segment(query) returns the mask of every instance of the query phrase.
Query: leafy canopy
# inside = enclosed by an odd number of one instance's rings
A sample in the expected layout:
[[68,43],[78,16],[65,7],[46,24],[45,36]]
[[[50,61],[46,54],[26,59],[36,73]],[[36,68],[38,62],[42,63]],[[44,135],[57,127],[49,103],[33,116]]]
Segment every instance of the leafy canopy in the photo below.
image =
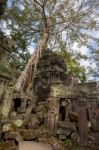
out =
[[70,49],[74,42],[77,42],[81,47],[81,45],[85,45],[89,47],[91,43],[90,40],[96,41],[97,39],[93,38],[93,36],[87,33],[98,29],[98,20],[97,22],[98,14],[99,10],[98,12],[99,1],[97,0],[53,0],[13,0],[9,8],[4,17],[5,21],[6,21],[7,27],[11,32],[11,36],[13,41],[14,41],[14,48],[19,52],[21,49],[23,54],[25,50],[27,51],[28,46],[29,46],[34,43],[35,43],[35,47],[37,47],[41,38],[42,38],[44,32],[48,32],[49,38],[48,43],[45,43],[52,49],[56,49],[56,48],[60,49],[61,45],[61,43],[65,43],[65,48]]

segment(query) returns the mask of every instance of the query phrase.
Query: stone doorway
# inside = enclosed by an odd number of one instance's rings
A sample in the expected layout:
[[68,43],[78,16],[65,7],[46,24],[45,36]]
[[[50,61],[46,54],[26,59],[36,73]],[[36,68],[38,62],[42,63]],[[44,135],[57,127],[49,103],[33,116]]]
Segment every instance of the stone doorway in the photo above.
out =
[[20,98],[16,98],[14,99],[13,100],[13,108],[16,113],[21,106],[21,99]]
[[59,113],[59,121],[65,121],[66,117],[66,99],[65,98],[61,98],[60,100]]
[[65,106],[60,106],[59,111],[59,121],[65,121],[66,114],[66,110]]

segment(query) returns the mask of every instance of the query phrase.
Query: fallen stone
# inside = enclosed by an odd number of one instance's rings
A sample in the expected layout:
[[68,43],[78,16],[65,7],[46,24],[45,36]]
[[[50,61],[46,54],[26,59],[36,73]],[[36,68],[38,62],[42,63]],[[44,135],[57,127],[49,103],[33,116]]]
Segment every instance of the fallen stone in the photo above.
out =
[[15,132],[7,132],[6,134],[5,132],[4,139],[7,140],[15,140],[17,136],[17,133]]
[[23,125],[23,121],[19,119],[14,121],[14,125],[17,127],[21,127]]
[[6,132],[10,131],[11,127],[11,124],[7,123],[9,124],[4,124],[3,127],[2,131],[5,132]]
[[7,132],[6,134],[5,132],[4,139],[7,140],[13,140],[18,142],[22,141],[22,135],[21,137],[20,133],[16,132]]
[[37,138],[38,136],[38,132],[36,130],[32,129],[24,129],[20,130],[20,133],[23,139],[28,141],[29,140],[33,140]]
[[71,136],[69,135],[73,132],[66,130],[68,131],[61,129],[57,129],[57,132],[56,130],[57,135],[60,135]]
[[65,140],[66,138],[66,136],[64,135],[59,135],[59,139],[61,140]]
[[24,127],[31,129],[36,128],[38,128],[40,123],[40,122],[37,116],[35,115],[36,116],[33,115],[31,116],[24,121]]
[[0,150],[11,150],[15,149],[16,150],[16,146],[14,141],[12,140],[8,140],[10,141],[5,141],[0,144]]
[[69,131],[73,132],[76,131],[76,127],[74,123],[68,122],[58,122],[58,128],[61,128],[65,131]]
[[95,144],[98,145],[99,145],[99,132],[96,132],[94,136],[95,138]]
[[75,142],[79,143],[79,137],[77,133],[78,132],[75,132],[71,134],[71,139]]

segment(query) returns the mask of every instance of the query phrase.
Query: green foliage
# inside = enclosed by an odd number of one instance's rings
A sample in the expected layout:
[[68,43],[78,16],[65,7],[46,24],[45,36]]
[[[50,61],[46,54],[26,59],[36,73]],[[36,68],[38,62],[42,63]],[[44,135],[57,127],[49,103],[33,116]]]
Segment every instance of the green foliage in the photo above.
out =
[[93,66],[93,69],[91,66],[89,67],[88,68],[89,73],[92,78],[93,76],[94,81],[95,80],[99,79],[99,48],[98,50],[99,45],[97,48],[98,49],[96,49],[92,51],[91,50],[91,54],[90,61]]
[[17,78],[20,74],[20,73],[25,67],[30,57],[30,53],[29,53],[27,49],[27,51],[25,50],[26,51],[21,50],[17,50],[17,48],[13,47],[12,52],[13,53],[10,53],[8,57],[9,57],[9,65],[11,69],[15,72]]
[[[13,0],[12,5],[9,10],[5,16],[6,21],[7,23],[7,27],[13,32],[17,32],[21,33],[21,34],[25,40],[28,40],[28,44],[31,44],[29,43],[35,41],[38,43],[40,37],[44,31],[44,30],[47,24],[48,27],[50,32],[50,41],[53,38],[57,37],[62,36],[61,33],[65,32],[66,42],[70,44],[72,42],[77,42],[80,44],[87,44],[87,42],[91,37],[87,33],[83,32],[84,29],[88,30],[92,30],[97,28],[97,22],[96,18],[98,17],[98,10],[97,12],[99,2],[96,0],[89,0],[83,1],[85,0],[79,1],[78,0],[72,1],[73,0],[68,1],[62,0],[63,1],[58,0],[52,1],[54,0],[40,0],[42,1],[36,0],[29,0],[31,1],[23,0]],[[37,37],[37,41],[35,40]]]
[[86,81],[86,72],[85,68],[81,66],[77,60],[76,60],[74,56],[76,55],[72,52],[66,50],[62,50],[62,51],[57,52],[64,58],[65,63],[67,66],[67,70],[68,74],[71,73],[82,82]]
[[[14,54],[14,58],[15,56],[17,60],[19,59],[19,62],[15,61],[17,70],[21,66],[25,66],[21,63],[27,62],[25,60],[29,54],[27,50],[28,46],[35,43],[36,48],[39,43],[40,39],[41,39],[44,32],[48,32],[49,36],[49,39],[48,44],[51,49],[61,49],[61,43],[65,42],[67,49],[71,49],[72,43],[77,42],[80,46],[83,45],[90,46],[89,40],[96,40],[86,32],[89,31],[97,30],[98,26],[98,20],[97,22],[98,15],[98,11],[99,1],[97,0],[80,0],[82,1],[76,0],[75,1],[69,0],[37,0],[12,0],[12,4],[8,10],[5,14],[3,18],[6,23],[7,27],[11,32],[12,43],[14,43],[14,49],[13,47]],[[69,56],[65,56],[68,57],[69,66],[68,65],[69,70],[73,70],[78,77],[79,74],[79,78],[82,78],[84,70],[82,67],[81,68],[76,60],[75,62],[75,58],[70,59]],[[22,53],[20,55],[20,51],[21,49]],[[10,64],[13,66],[14,62]],[[78,57],[82,57],[79,54]],[[24,57],[23,60],[22,62],[22,57]],[[20,56],[21,58],[20,60],[19,58]],[[71,55],[71,53],[68,54]]]
[[64,142],[65,145],[72,146],[73,143],[72,143],[71,139],[66,139]]

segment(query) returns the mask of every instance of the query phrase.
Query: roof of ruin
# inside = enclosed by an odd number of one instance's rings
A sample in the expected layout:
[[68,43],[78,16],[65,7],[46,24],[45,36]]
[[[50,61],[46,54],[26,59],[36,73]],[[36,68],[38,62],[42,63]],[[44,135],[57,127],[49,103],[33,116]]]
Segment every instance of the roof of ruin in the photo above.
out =
[[43,50],[42,55],[39,60],[38,64],[37,65],[37,71],[35,79],[34,85],[33,85],[36,90],[35,90],[39,96],[38,100],[39,99],[44,99],[44,98],[46,99],[49,94],[50,89],[50,85],[54,83],[56,84],[59,83],[65,84],[67,73],[66,75],[67,69],[67,67],[62,57],[55,52],[54,52],[49,49],[45,49],[47,50]]

